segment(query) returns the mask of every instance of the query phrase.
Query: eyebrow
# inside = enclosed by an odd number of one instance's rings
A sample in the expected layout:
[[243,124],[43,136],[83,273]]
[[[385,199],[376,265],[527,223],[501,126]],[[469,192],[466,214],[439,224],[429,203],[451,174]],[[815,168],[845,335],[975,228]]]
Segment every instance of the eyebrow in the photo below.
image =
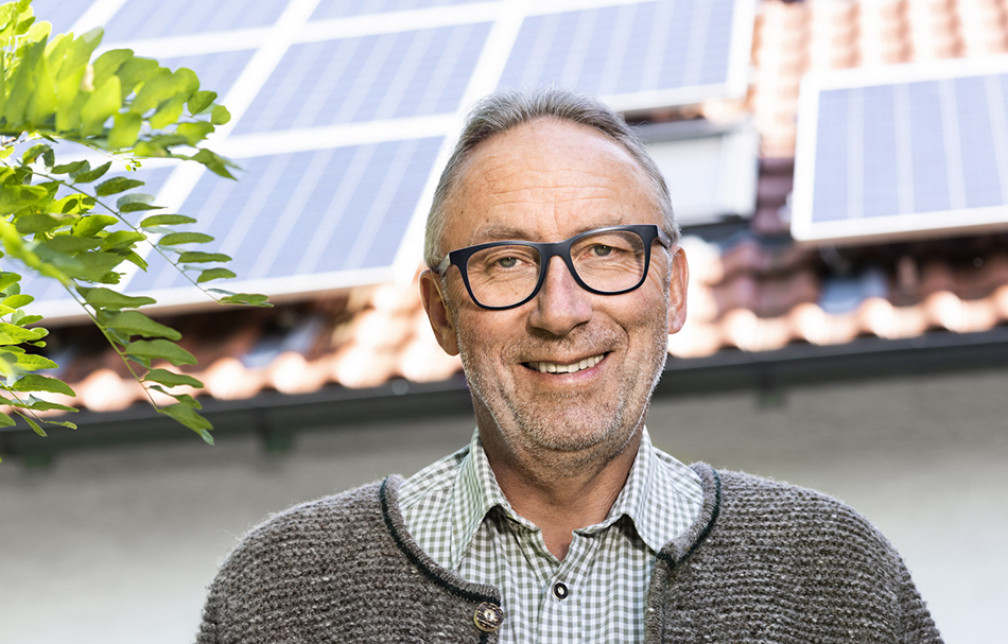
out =
[[[516,226],[499,222],[491,222],[478,228],[471,240],[471,244],[477,244],[492,241],[516,240],[531,241],[537,241],[525,230]],[[578,227],[571,237],[587,231],[620,224],[613,221],[607,223],[595,221]]]

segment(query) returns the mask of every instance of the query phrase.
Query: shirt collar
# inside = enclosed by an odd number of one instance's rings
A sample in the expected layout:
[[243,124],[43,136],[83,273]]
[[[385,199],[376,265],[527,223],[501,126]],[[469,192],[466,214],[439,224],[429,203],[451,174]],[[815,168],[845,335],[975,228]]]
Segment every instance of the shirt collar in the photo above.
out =
[[[606,529],[625,515],[630,519],[643,542],[656,553],[682,531],[682,522],[673,519],[682,514],[684,506],[698,506],[702,497],[698,484],[691,484],[696,475],[686,466],[653,446],[647,429],[643,428],[639,449],[625,485],[602,523],[579,530],[580,534],[592,534]],[[522,517],[515,514],[500,488],[490,466],[477,430],[473,433],[468,452],[458,470],[452,495],[452,536],[451,559],[453,567],[457,566],[472,542],[474,536],[488,513],[499,506],[511,520],[533,530],[537,528]]]
[[453,569],[458,565],[487,514],[495,507],[502,507],[509,515],[513,515],[511,508],[499,486],[490,466],[477,429],[473,432],[468,452],[457,472],[451,501],[452,523],[452,543],[450,556]]

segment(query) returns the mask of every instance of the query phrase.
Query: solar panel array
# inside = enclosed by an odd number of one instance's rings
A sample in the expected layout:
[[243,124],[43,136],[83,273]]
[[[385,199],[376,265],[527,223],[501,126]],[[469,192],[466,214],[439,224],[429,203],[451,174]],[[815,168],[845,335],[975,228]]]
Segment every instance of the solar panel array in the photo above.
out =
[[814,83],[803,88],[791,229],[796,239],[837,241],[970,231],[982,228],[1008,225],[1008,57],[988,59],[959,61],[938,66],[892,68],[881,77],[841,73],[813,79]]
[[[220,179],[198,167],[163,170],[153,161],[159,203],[199,219],[195,228],[216,237],[213,249],[233,256],[230,267],[242,277],[223,283],[227,289],[293,296],[411,277],[420,261],[422,225],[434,184],[466,111],[477,98],[498,87],[560,84],[598,95],[619,109],[645,109],[744,94],[755,0],[559,0],[548,3],[460,0],[254,0],[227,2],[200,0],[35,0],[35,14],[54,23],[54,33],[105,25],[103,49],[126,46],[172,67],[185,66],[197,71],[204,88],[216,90],[234,118],[210,144],[242,166],[238,183]],[[207,300],[174,271],[151,258],[151,270],[126,276],[123,285],[131,293],[152,293],[164,304],[188,304]]]

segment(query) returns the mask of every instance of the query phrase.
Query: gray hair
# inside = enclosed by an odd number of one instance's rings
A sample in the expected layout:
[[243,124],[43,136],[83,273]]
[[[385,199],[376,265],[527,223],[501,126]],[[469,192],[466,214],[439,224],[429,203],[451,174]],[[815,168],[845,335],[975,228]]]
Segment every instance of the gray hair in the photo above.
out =
[[668,187],[660,171],[637,136],[632,131],[623,118],[601,102],[569,90],[551,87],[532,92],[508,91],[492,94],[479,102],[470,114],[457,144],[442,173],[434,195],[425,230],[425,261],[428,267],[435,267],[441,259],[439,246],[446,222],[445,204],[459,176],[460,169],[480,144],[493,136],[539,118],[555,118],[591,127],[620,145],[636,160],[652,181],[655,200],[662,212],[665,221],[664,230],[676,245],[679,240],[679,229],[674,216]]

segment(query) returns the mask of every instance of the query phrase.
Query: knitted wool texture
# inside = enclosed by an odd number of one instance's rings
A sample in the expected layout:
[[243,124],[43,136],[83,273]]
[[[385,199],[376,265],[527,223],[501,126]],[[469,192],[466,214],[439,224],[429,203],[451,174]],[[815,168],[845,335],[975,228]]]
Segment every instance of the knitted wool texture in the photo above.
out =
[[[698,520],[685,534],[662,549],[652,578],[645,618],[645,642],[904,643],[929,643],[942,641],[900,557],[880,533],[846,505],[818,493],[740,473],[719,473],[703,464],[693,466],[703,481],[705,500]],[[497,642],[497,635],[477,630],[472,616],[481,602],[501,603],[496,588],[472,584],[437,566],[409,537],[397,506],[398,476],[385,481],[292,508],[251,531],[224,562],[210,589],[197,644],[225,643],[346,642]]]

